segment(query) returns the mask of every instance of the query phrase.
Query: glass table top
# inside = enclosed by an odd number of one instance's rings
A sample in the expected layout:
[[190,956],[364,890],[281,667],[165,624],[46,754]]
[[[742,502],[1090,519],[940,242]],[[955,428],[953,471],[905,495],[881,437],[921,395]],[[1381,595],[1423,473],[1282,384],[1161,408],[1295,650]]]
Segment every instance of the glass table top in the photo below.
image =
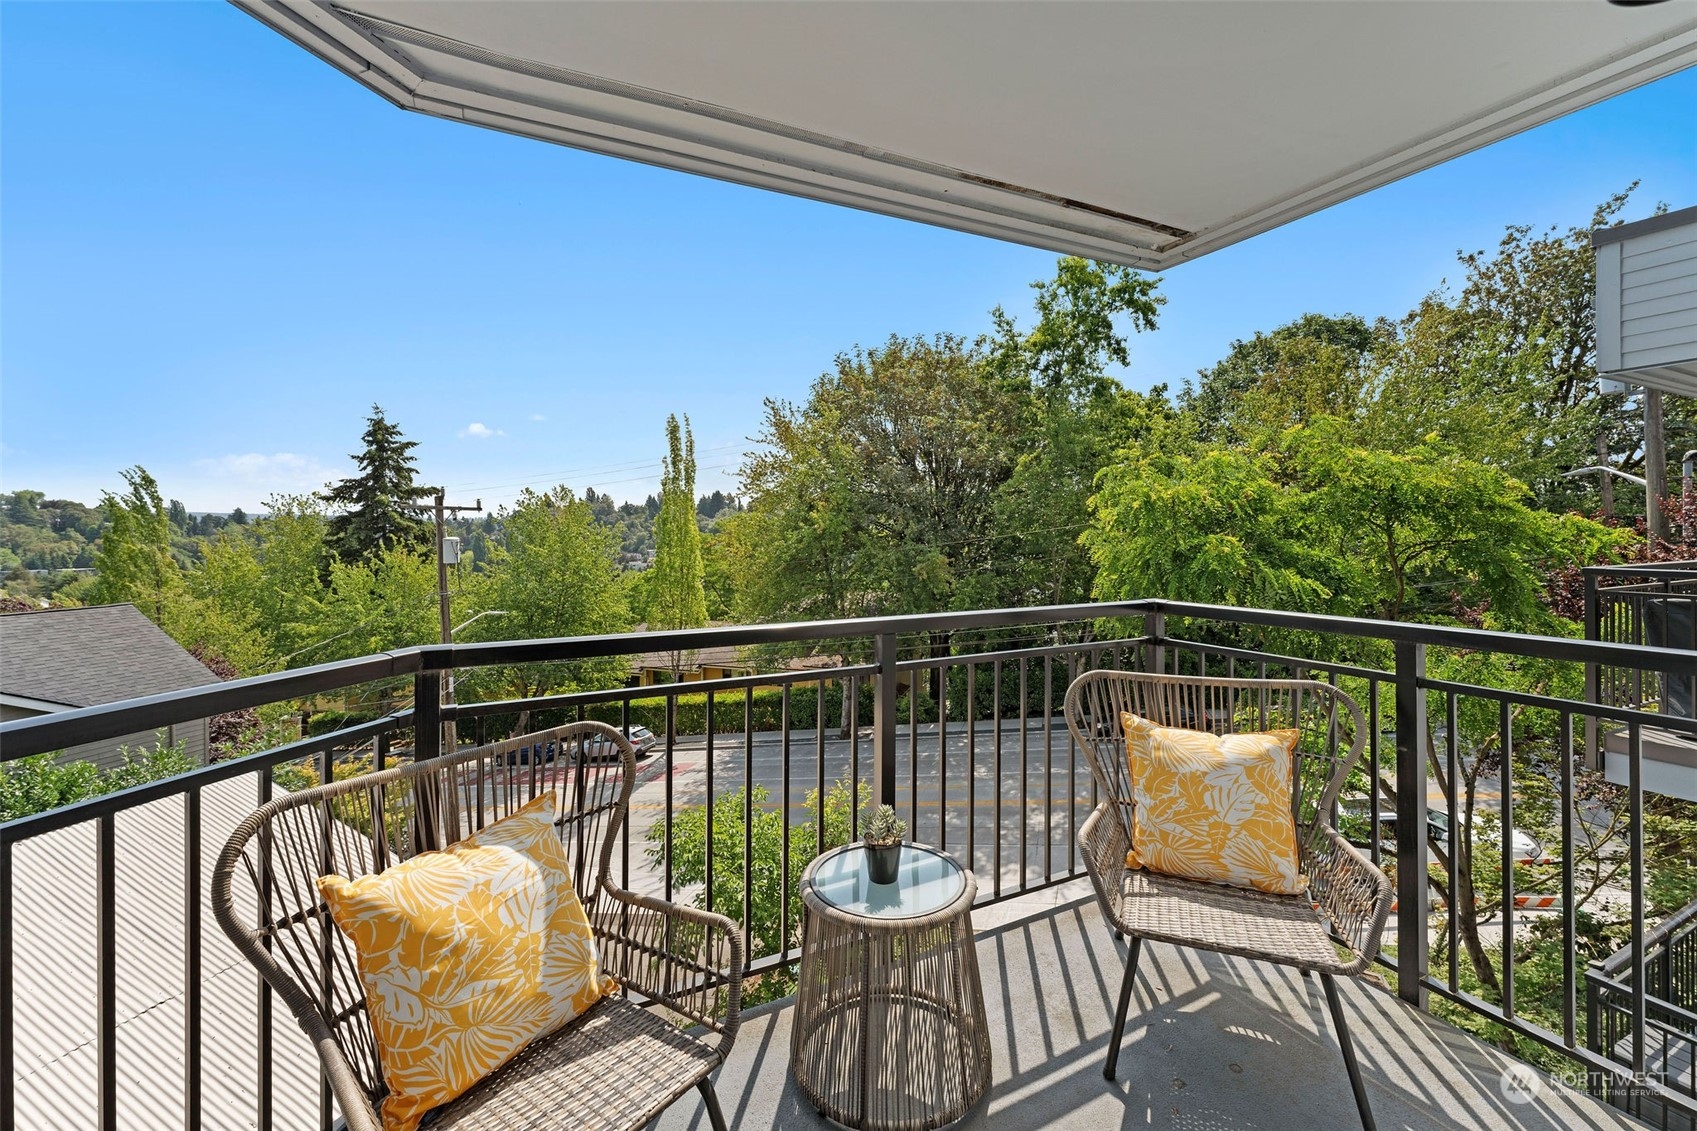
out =
[[952,858],[931,847],[902,844],[896,882],[889,884],[871,883],[867,852],[863,844],[857,843],[834,850],[821,859],[811,878],[814,892],[824,902],[847,913],[877,919],[911,918],[932,914],[959,898],[966,885],[962,868]]

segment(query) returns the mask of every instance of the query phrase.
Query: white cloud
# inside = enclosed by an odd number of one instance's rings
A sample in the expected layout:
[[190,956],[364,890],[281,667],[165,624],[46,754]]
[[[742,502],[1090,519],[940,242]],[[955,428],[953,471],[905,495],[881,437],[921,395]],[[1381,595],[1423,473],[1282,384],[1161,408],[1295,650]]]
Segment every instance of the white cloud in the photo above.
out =
[[[250,513],[258,513],[271,495],[304,495],[320,491],[326,484],[348,473],[323,463],[311,456],[288,452],[268,453],[249,452],[194,459],[185,464],[171,465],[162,462],[156,473],[166,498],[180,498],[191,512],[204,511],[225,512],[239,505]],[[99,497],[96,490],[89,497]]]
[[465,428],[459,431],[458,435],[462,438],[470,437],[480,439],[484,439],[506,435],[502,430],[492,429],[480,422],[473,422]]
[[529,419],[533,422],[542,422],[546,420],[546,416],[540,413],[531,413]]
[[208,478],[238,489],[243,494],[257,499],[273,493],[293,493],[318,489],[335,476],[335,472],[312,457],[293,453],[282,452],[270,454],[254,453],[232,454],[194,461],[194,469]]

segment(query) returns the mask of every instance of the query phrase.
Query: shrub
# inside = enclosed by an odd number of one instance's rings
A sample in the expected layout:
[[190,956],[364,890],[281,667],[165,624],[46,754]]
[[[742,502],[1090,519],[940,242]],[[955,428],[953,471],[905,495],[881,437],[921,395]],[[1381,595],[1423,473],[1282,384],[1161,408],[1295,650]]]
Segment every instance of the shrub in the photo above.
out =
[[167,744],[165,731],[158,732],[153,747],[119,747],[124,763],[104,773],[90,761],[63,762],[59,751],[27,757],[0,766],[0,820],[10,821],[195,769],[195,761],[186,754],[185,743]]
[[[739,923],[744,920],[744,843],[751,847],[748,928],[748,960],[799,947],[802,907],[799,891],[800,879],[820,843],[827,849],[847,844],[856,801],[848,781],[838,781],[826,791],[822,804],[818,791],[809,791],[804,804],[808,812],[823,815],[823,836],[814,820],[790,827],[787,875],[783,833],[786,816],[782,805],[772,803],[768,791],[756,784],[749,795],[742,787],[713,799],[711,814],[713,840],[711,905],[707,900],[706,832],[709,815],[705,806],[680,810],[673,820],[671,851],[672,875],[678,888],[700,887],[693,900],[695,906],[722,914]],[[753,1005],[794,993],[794,973],[782,969],[765,974],[744,989],[744,1005]],[[648,828],[646,856],[655,868],[663,868],[667,859],[664,823]],[[870,790],[863,782],[859,791],[861,804],[868,798]],[[787,877],[789,917],[783,914]],[[747,809],[752,809],[752,822],[744,824]]]

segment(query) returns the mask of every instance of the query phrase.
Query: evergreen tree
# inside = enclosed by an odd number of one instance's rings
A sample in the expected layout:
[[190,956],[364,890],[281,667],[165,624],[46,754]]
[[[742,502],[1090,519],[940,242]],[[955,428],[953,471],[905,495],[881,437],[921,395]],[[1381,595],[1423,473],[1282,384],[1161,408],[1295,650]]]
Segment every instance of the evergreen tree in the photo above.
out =
[[361,473],[340,481],[320,497],[338,512],[330,521],[325,545],[335,560],[351,565],[381,553],[385,548],[422,549],[431,543],[427,526],[406,507],[420,493],[416,483],[415,459],[410,454],[417,442],[404,440],[398,425],[386,420],[381,406],[374,405],[362,438],[364,450],[353,457]]
[[[655,525],[657,546],[647,609],[647,622],[650,630],[669,630],[699,627],[707,623],[700,531],[696,519],[695,473],[696,467],[693,438],[686,415],[681,429],[676,416],[667,416],[668,456],[664,459],[658,519]],[[682,668],[682,653],[672,653],[672,664],[675,676]]]

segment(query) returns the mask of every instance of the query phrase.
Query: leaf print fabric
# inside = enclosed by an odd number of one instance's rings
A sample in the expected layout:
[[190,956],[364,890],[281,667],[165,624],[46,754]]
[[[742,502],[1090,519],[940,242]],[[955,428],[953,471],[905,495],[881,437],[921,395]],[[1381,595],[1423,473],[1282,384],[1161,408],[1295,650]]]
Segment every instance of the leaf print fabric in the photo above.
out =
[[555,828],[555,796],[550,792],[448,850],[419,855],[382,872],[351,880],[330,874],[317,882],[333,919],[354,945],[388,1093],[381,1108],[385,1131],[413,1131],[428,1111],[460,1095],[535,1040],[580,1015],[616,986],[600,975],[594,938],[572,881],[568,859]]
[[1159,726],[1127,712],[1121,716],[1133,786],[1134,826],[1126,866],[1283,895],[1298,895],[1307,890],[1307,877],[1301,874],[1291,802],[1293,754],[1299,733],[1295,730],[1226,735]]

